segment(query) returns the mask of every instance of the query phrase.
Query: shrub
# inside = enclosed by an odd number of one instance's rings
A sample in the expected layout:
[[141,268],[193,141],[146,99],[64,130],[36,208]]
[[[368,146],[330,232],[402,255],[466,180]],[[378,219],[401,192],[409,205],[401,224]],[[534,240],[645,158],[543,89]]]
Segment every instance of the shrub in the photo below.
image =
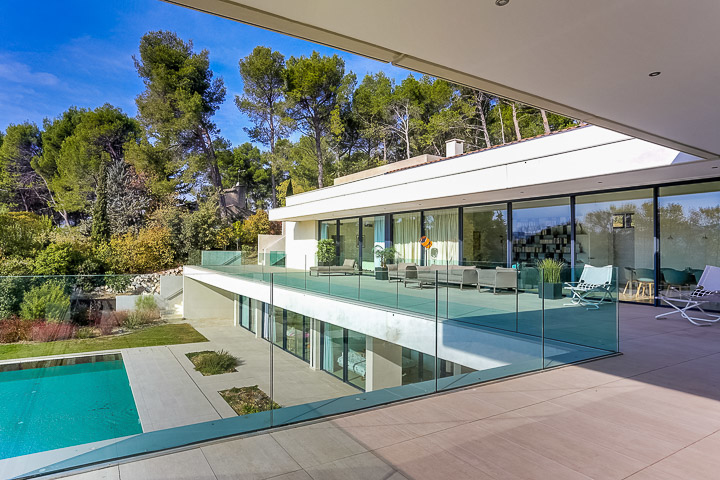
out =
[[94,327],[86,326],[82,327],[78,327],[75,333],[75,338],[79,339],[83,339],[92,338],[96,336],[96,331]]
[[318,241],[317,252],[317,258],[318,262],[325,263],[330,263],[335,259],[336,251],[335,241],[332,239],[323,239]]
[[543,273],[543,281],[546,283],[561,283],[561,272],[565,265],[563,261],[551,258],[546,258],[542,260],[537,262],[537,268],[541,269]]
[[174,265],[174,252],[172,246],[170,231],[166,228],[143,228],[136,235],[129,233],[122,236],[116,236],[111,239],[110,246],[112,257],[108,260],[113,271],[128,273],[138,273],[155,272],[169,268]]
[[100,335],[108,335],[112,333],[113,329],[126,323],[129,315],[129,311],[121,310],[123,311],[107,312],[103,312],[95,324],[95,325],[100,331]]
[[52,280],[32,288],[24,295],[22,303],[20,306],[20,317],[29,320],[44,319],[50,322],[61,322],[69,317],[70,309],[70,299],[69,295],[65,293],[65,289],[62,281]]
[[230,389],[218,392],[238,415],[243,415],[261,412],[281,408],[281,406],[271,400],[269,396],[256,385],[240,388],[234,387]]
[[68,242],[62,243],[52,243],[39,253],[35,260],[34,271],[37,275],[70,275],[76,273],[78,265],[81,263],[84,255],[82,245]]
[[157,310],[158,308],[157,304],[153,295],[142,295],[137,297],[135,303],[135,308],[138,310]]
[[26,277],[2,277],[0,280],[0,319],[7,318],[19,312],[21,302],[24,294],[33,280]]
[[12,317],[4,320],[0,320],[0,343],[13,343],[21,341],[28,341],[31,337],[31,330],[34,322],[30,321],[22,320],[16,317]]
[[156,311],[148,310],[134,310],[129,312],[127,317],[123,323],[123,326],[127,328],[134,329],[153,323],[158,320],[159,320],[159,316]]
[[10,256],[18,256],[25,257],[34,255],[37,251],[42,249],[47,244],[52,227],[52,223],[50,217],[42,216],[28,212],[9,212],[0,210],[0,254]]
[[39,342],[45,342],[70,339],[74,336],[77,327],[69,323],[55,323],[37,322],[32,325],[31,334],[31,340]]
[[13,276],[32,275],[34,266],[34,262],[32,259],[15,256],[7,257],[0,258],[0,276]]
[[195,366],[195,370],[200,372],[205,376],[234,372],[239,363],[236,357],[223,350],[218,351],[205,351],[188,353],[187,356]]

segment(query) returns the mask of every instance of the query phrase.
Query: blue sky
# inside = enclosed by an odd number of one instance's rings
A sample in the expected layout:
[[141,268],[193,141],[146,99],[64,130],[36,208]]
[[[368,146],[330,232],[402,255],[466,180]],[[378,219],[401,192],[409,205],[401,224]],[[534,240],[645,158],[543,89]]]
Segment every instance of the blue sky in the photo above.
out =
[[338,53],[345,59],[347,71],[353,70],[360,81],[366,73],[383,70],[391,78],[401,79],[408,75],[407,70],[239,23],[153,0],[37,0],[32,2],[9,2],[0,18],[0,129],[4,130],[10,124],[28,120],[41,125],[43,118],[57,116],[72,105],[91,109],[109,102],[130,115],[136,115],[135,98],[144,88],[133,66],[132,55],[136,54],[141,36],[151,30],[173,30],[186,40],[192,39],[196,50],[209,49],[212,71],[224,78],[227,89],[226,101],[214,118],[223,135],[236,146],[248,140],[243,128],[248,125],[233,103],[234,96],[242,92],[242,82],[237,69],[238,60],[249,54],[256,45],[265,45],[283,53],[286,57],[308,55],[314,50],[326,55]]

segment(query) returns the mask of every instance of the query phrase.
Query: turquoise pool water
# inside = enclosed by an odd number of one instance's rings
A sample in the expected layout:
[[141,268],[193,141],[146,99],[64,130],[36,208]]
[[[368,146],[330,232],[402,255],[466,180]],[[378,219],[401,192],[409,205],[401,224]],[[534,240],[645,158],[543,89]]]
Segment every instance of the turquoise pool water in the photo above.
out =
[[91,356],[49,361],[0,365],[0,459],[141,433],[142,429],[124,365],[120,354]]

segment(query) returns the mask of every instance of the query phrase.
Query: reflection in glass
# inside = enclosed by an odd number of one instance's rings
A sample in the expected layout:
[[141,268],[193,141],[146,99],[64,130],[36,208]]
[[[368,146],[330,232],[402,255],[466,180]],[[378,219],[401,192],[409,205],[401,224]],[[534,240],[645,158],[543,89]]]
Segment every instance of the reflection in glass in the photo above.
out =
[[658,198],[661,264],[661,287],[666,293],[669,288],[676,290],[688,290],[694,288],[706,265],[720,266],[720,188],[720,181],[697,184],[661,187]]
[[301,358],[306,361],[309,361],[309,341],[310,337],[309,328],[310,319],[298,313],[287,311],[286,330],[286,349],[291,353]]
[[538,260],[546,258],[554,258],[563,261],[569,265],[571,261],[571,226],[570,203],[569,197],[513,203],[512,218],[513,234],[512,243],[513,263],[518,263],[530,266],[534,266]]
[[251,330],[250,307],[250,301],[249,297],[243,296],[239,296],[240,310],[240,325],[246,329]]
[[618,268],[621,300],[650,303],[654,301],[654,239],[652,189],[580,196],[576,197],[576,265],[579,269],[586,264],[597,266],[613,265]]
[[360,247],[359,242],[359,221],[358,217],[353,219],[345,219],[340,221],[340,233],[338,241],[339,247],[339,254],[338,265],[342,265],[346,259],[353,259],[357,262],[359,258],[359,251]]
[[463,264],[484,267],[506,266],[507,260],[507,214],[506,204],[463,208]]
[[420,258],[421,216],[420,212],[414,212],[410,213],[398,214],[393,215],[393,243],[397,253],[396,254],[399,262],[410,262],[420,264]]
[[348,340],[347,357],[347,361],[345,367],[347,370],[347,381],[352,384],[362,389],[365,389],[366,373],[366,336],[362,334],[348,329],[347,342]]
[[274,328],[272,338],[273,336],[273,343],[281,348],[285,348],[284,340],[285,336],[284,333],[285,313],[286,313],[285,309],[275,306],[274,309]]
[[362,234],[362,269],[365,270],[373,271],[375,267],[381,267],[381,260],[375,256],[375,252],[379,249],[385,248],[385,216],[376,216],[374,217],[363,217]]
[[343,328],[323,322],[322,327],[323,332],[322,337],[322,369],[330,373],[340,379],[344,381],[343,367],[344,333]]
[[449,209],[426,211],[424,217],[425,236],[432,242],[431,248],[426,251],[426,264],[457,265],[459,256],[458,248],[459,218],[459,211],[457,208]]
[[332,239],[336,238],[337,230],[337,224],[335,220],[330,221],[326,221],[320,222],[320,239]]

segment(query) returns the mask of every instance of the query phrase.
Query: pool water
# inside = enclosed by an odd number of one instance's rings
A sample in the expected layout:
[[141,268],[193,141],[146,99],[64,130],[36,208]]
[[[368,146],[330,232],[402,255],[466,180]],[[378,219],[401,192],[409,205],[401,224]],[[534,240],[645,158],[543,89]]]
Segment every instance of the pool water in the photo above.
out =
[[125,368],[120,354],[88,356],[68,359],[0,365],[0,459],[142,433],[140,422]]

